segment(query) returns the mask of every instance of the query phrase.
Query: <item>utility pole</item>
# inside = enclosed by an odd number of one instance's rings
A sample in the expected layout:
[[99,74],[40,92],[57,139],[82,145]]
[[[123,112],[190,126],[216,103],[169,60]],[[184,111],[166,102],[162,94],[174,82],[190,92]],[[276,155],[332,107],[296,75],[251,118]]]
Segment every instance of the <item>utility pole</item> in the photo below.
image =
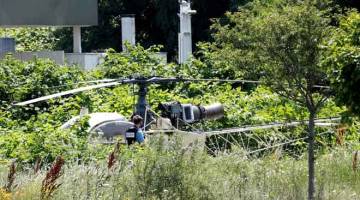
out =
[[196,10],[191,10],[191,3],[187,1],[183,0],[179,0],[180,7],[180,11],[179,15],[180,19],[180,32],[178,36],[178,44],[179,62],[180,64],[184,63],[189,59],[192,54],[192,40],[191,19],[191,15],[196,14]]

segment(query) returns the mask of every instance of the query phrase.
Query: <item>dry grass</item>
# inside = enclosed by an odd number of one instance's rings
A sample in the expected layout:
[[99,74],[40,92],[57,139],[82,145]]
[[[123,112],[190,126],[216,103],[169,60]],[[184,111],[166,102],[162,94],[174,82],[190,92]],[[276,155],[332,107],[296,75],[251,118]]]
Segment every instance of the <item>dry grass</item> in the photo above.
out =
[[[306,156],[296,159],[288,157],[270,156],[256,159],[245,157],[242,150],[214,157],[209,155],[198,149],[184,149],[175,140],[167,147],[157,144],[150,144],[149,148],[137,148],[123,149],[116,156],[116,161],[112,162],[111,170],[108,170],[108,160],[85,164],[69,164],[63,167],[64,174],[56,180],[63,184],[52,192],[52,199],[74,199],[78,200],[85,199],[306,199],[307,179],[307,167]],[[316,195],[318,199],[349,199],[353,200],[360,199],[360,181],[359,170],[353,170],[354,157],[350,150],[342,148],[334,150],[318,157],[316,161]],[[30,168],[22,172],[15,181],[19,186],[12,193],[14,199],[39,199],[41,191],[42,180],[47,176],[42,169],[36,176]],[[6,177],[7,169],[3,167],[0,171],[1,177]],[[6,183],[6,178],[0,180]]]

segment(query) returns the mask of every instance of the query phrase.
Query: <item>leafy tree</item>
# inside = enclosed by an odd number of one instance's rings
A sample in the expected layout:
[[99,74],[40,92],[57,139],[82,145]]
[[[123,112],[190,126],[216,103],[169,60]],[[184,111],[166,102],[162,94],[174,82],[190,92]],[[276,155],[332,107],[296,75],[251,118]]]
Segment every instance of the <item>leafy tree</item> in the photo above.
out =
[[21,101],[46,95],[65,89],[75,82],[82,80],[84,76],[80,69],[73,67],[60,66],[52,61],[40,59],[35,59],[25,62],[15,59],[8,55],[5,59],[0,61],[0,93],[1,95],[0,100],[10,103],[17,101]]
[[192,8],[198,12],[192,16],[192,33],[194,44],[200,41],[207,41],[211,39],[210,34],[211,32],[209,28],[211,24],[211,20],[215,18],[223,17],[224,13],[228,10],[235,11],[239,6],[245,4],[251,0],[230,0],[232,1],[226,0],[191,0]]
[[[244,74],[248,69],[263,73],[262,80],[275,92],[290,99],[307,108],[309,114],[308,133],[308,147],[309,183],[308,194],[309,199],[314,199],[315,190],[314,173],[314,139],[316,135],[314,127],[314,121],[318,113],[328,98],[329,94],[327,90],[322,88],[318,88],[317,85],[322,85],[327,83],[327,69],[320,65],[321,56],[323,52],[321,45],[326,39],[330,29],[329,24],[330,20],[326,16],[327,10],[322,8],[314,2],[310,1],[297,2],[291,1],[272,1],[265,3],[262,1],[256,1],[243,7],[237,12],[232,14],[228,13],[225,25],[219,21],[212,27],[217,31],[214,35],[214,42],[211,47],[219,63],[234,74]],[[221,57],[224,61],[219,61]]]
[[11,37],[15,38],[16,44],[16,50],[19,51],[33,51],[50,50],[54,49],[54,45],[57,40],[54,34],[53,34],[55,30],[54,28],[0,28],[0,37]]
[[[176,55],[178,43],[179,9],[178,0],[139,0],[135,1],[125,0],[98,0],[99,12],[99,21],[98,26],[82,28],[82,36],[83,40],[82,44],[83,50],[88,52],[93,51],[101,51],[110,48],[120,51],[122,47],[121,38],[121,14],[135,14],[136,26],[136,41],[147,48],[153,45],[163,45],[163,51],[167,51],[172,59]],[[240,5],[250,0],[234,0],[230,1],[224,0],[193,0],[192,5],[193,9],[198,10],[197,14],[193,16],[193,43],[210,39],[209,34],[210,19],[221,16],[230,8],[235,9]],[[64,28],[56,31],[55,35],[59,40],[56,41],[56,48],[71,52],[72,50],[72,37],[71,28]]]
[[71,88],[76,85],[75,83],[84,80],[85,76],[81,70],[74,67],[60,66],[50,60],[36,59],[24,62],[13,58],[9,55],[4,59],[0,60],[0,109],[7,109],[11,110],[14,118],[23,119],[27,119],[40,110],[45,109],[50,105],[46,102],[38,103],[36,107],[32,106],[23,108],[24,107],[14,107],[10,105],[15,102],[19,102],[47,95]]
[[340,19],[340,24],[336,31],[332,34],[332,38],[326,44],[328,51],[323,65],[331,65],[333,68],[332,75],[332,81],[336,94],[336,98],[339,103],[347,106],[349,111],[355,115],[360,116],[360,101],[359,103],[360,95],[359,91],[360,79],[360,15],[357,11],[352,11]]
[[358,1],[356,0],[334,0],[334,4],[335,3],[342,7],[343,8],[355,8],[359,10],[360,9],[360,5]]
[[173,67],[172,65],[166,65],[157,54],[159,53],[160,47],[158,46],[153,46],[147,49],[139,45],[133,46],[135,47],[129,46],[127,48],[127,52],[117,53],[114,49],[109,49],[103,63],[96,69],[92,73],[98,78],[123,78],[133,76],[140,76],[144,77],[155,76],[164,76],[174,74]]
[[[78,115],[81,107],[85,105],[93,112],[117,112],[127,116],[132,115],[134,102],[134,88],[130,85],[124,85],[113,88],[105,88],[86,92],[57,100],[43,101],[27,107],[11,107],[10,103],[14,101],[20,101],[61,91],[78,86],[77,81],[86,80],[83,73],[75,68],[57,65],[49,61],[38,59],[22,62],[9,57],[0,62],[0,89],[2,100],[0,107],[0,159],[10,159],[14,158],[26,162],[34,162],[39,156],[43,158],[45,162],[50,162],[61,153],[69,160],[86,160],[95,158],[103,158],[108,149],[101,145],[100,150],[89,145],[87,128],[86,124],[82,123],[69,130],[60,130],[59,127],[73,116]],[[170,87],[166,85],[157,86],[151,84],[148,96],[149,104],[155,106],[160,102],[179,101],[184,103],[201,104],[208,104],[221,101],[226,107],[226,115],[224,119],[215,121],[207,121],[194,126],[199,127],[203,126],[209,130],[243,125],[267,123],[276,121],[299,120],[303,119],[306,113],[304,108],[280,96],[273,93],[266,87],[259,87],[250,94],[226,84],[192,83],[179,83]],[[109,50],[103,64],[97,70],[85,73],[94,78],[118,78],[136,74],[145,76],[158,75],[168,76],[183,75],[187,77],[202,77],[210,71],[203,71],[204,64],[195,59],[192,66],[175,67],[163,64],[153,55],[159,50],[156,46],[148,49],[139,46],[129,47],[128,53],[119,53]],[[274,136],[272,141],[280,141],[289,135],[302,137],[302,127],[290,131],[279,130],[256,132],[260,136]],[[329,116],[329,113],[338,113],[342,111],[333,104],[327,102],[328,107],[319,114],[320,117]],[[303,152],[304,143],[296,144],[297,152]],[[280,137],[279,131],[285,132]],[[264,145],[255,143],[254,145]]]
[[[88,52],[95,51],[104,51],[104,49],[112,48],[118,51],[121,50],[121,14],[136,14],[136,36],[137,40],[142,46],[147,47],[156,44],[162,44],[164,48],[163,50],[168,52],[171,58],[176,57],[177,48],[179,19],[177,14],[179,10],[178,0],[139,0],[135,1],[125,0],[99,0],[99,25],[92,27],[83,27],[82,39],[83,50]],[[59,29],[49,28],[9,28],[5,29],[0,29],[0,36],[8,36],[15,37],[17,42],[17,49],[21,51],[28,51],[48,49],[60,49],[68,52],[72,52],[72,32],[71,28],[63,28]],[[211,19],[222,17],[226,11],[236,11],[238,7],[253,1],[251,0],[191,0],[193,9],[197,10],[197,14],[192,17],[193,27],[193,44],[203,41],[211,40],[209,27],[211,24]],[[335,0],[334,2],[342,8],[359,8],[359,4],[354,0]]]

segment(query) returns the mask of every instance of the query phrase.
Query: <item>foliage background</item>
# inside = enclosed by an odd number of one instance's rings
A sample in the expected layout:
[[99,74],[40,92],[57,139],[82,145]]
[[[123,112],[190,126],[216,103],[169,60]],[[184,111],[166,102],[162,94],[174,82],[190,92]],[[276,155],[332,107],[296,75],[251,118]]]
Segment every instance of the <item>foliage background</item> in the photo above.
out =
[[[74,115],[78,115],[81,107],[86,106],[93,112],[118,112],[129,118],[133,111],[136,86],[122,86],[97,90],[23,107],[14,107],[12,103],[86,85],[85,81],[106,78],[125,78],[131,76],[153,76],[233,79],[238,78],[258,79],[264,75],[263,69],[254,67],[263,55],[254,53],[256,35],[252,30],[261,24],[262,17],[272,15],[268,7],[256,6],[259,1],[229,1],[221,5],[200,1],[193,1],[194,8],[200,12],[194,19],[199,26],[194,26],[194,41],[209,40],[198,44],[198,50],[192,60],[185,65],[163,64],[153,55],[163,47],[150,44],[163,44],[166,50],[175,52],[176,34],[176,7],[174,1],[139,1],[101,0],[100,27],[85,28],[83,35],[85,51],[106,49],[107,55],[102,65],[90,72],[82,72],[74,66],[59,66],[48,60],[35,59],[25,62],[18,61],[9,56],[0,61],[0,162],[8,164],[15,159],[18,164],[19,174],[18,187],[14,188],[12,195],[18,199],[27,199],[38,196],[40,183],[49,164],[59,155],[63,156],[68,164],[61,182],[65,183],[57,192],[54,198],[81,198],[77,196],[98,198],[113,197],[136,199],[141,198],[190,198],[211,199],[234,198],[271,199],[278,197],[294,199],[304,197],[306,185],[305,141],[257,154],[252,157],[245,156],[243,149],[231,148],[214,155],[196,149],[188,153],[174,140],[168,148],[160,143],[133,149],[122,149],[117,159],[117,165],[113,171],[107,169],[104,165],[109,152],[113,150],[112,146],[91,145],[88,134],[86,118],[68,130],[59,130],[60,126]],[[195,125],[196,129],[213,130],[239,126],[308,119],[309,115],[305,108],[275,93],[265,85],[205,83],[183,83],[150,86],[149,103],[154,107],[160,102],[177,100],[184,103],[203,104],[218,102],[225,104],[226,115],[222,120],[205,122]],[[328,99],[318,114],[318,118],[341,115],[346,109],[358,116],[358,103],[359,13],[355,11],[343,12],[332,11],[330,24],[333,28],[328,40],[318,47],[325,53],[320,58],[326,68],[330,66],[326,77],[335,89],[335,98]],[[351,151],[359,149],[359,124],[355,118],[352,124],[344,125],[347,129],[343,146],[338,149],[338,135],[332,134],[317,137],[317,194],[319,198],[336,199],[353,199],[359,196],[357,161],[352,160]],[[69,29],[24,28],[0,30],[1,35],[17,37],[18,51],[65,48],[71,50]],[[141,44],[129,49],[128,53],[117,53],[120,47],[119,32],[119,13],[134,11],[139,19],[137,37]],[[307,133],[304,125],[297,128],[284,128],[251,132],[256,136],[265,138],[274,144],[288,138],[304,137]],[[36,176],[28,170],[40,157],[43,162],[43,171]],[[232,11],[214,22],[211,29],[206,28],[210,25],[209,17],[220,16],[226,10]],[[279,0],[268,2],[274,10],[279,5]],[[1,165],[0,177],[6,177],[7,170]],[[339,5],[357,5],[347,1],[340,1]],[[175,17],[165,22],[161,20],[170,14]],[[256,149],[265,145],[254,142],[252,148]],[[73,182],[79,182],[82,187],[74,189]],[[323,132],[324,128],[317,128],[316,132]],[[135,185],[138,190],[128,190]],[[244,5],[238,12],[238,5]]]

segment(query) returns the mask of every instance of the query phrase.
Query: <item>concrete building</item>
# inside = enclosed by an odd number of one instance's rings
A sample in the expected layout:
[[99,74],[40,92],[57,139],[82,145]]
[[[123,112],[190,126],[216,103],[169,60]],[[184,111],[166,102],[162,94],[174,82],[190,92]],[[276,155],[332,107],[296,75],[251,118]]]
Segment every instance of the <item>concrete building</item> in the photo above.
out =
[[16,52],[15,45],[15,40],[11,38],[0,38],[0,58],[2,58],[8,53],[12,53],[13,56],[21,60],[28,60],[34,57],[53,59],[58,64],[77,64],[85,69],[89,69],[94,67],[100,63],[104,55],[101,53],[83,53],[81,45],[81,27],[96,26],[98,23],[98,0],[92,0],[37,0],[26,1],[22,0],[0,0],[0,27],[6,28],[27,27],[46,27],[50,26],[63,27],[73,27],[73,53],[64,53],[64,51],[46,51],[46,50],[38,52]]
[[[61,65],[68,64],[73,64],[78,65],[85,70],[90,70],[102,63],[105,53],[87,53],[82,51],[81,36],[81,27],[96,26],[98,23],[98,9],[97,0],[64,0],[60,1],[56,0],[34,0],[30,1],[16,0],[0,0],[0,28],[33,27],[47,27],[51,26],[60,27],[72,27],[73,31],[73,53],[66,53],[63,51],[49,51],[45,50],[36,52],[17,52],[14,38],[0,38],[0,59],[4,58],[5,54],[11,53],[15,58],[26,61],[35,57],[40,58],[48,58]],[[180,1],[180,22],[179,45],[179,64],[184,62],[192,55],[191,40],[191,17],[196,11],[190,9],[190,3],[184,1]],[[131,45],[135,45],[135,15],[129,14],[125,14],[121,16],[122,37],[123,50],[126,51],[125,42]],[[153,55],[159,58],[165,63],[167,63],[167,52],[160,52],[159,54]]]

